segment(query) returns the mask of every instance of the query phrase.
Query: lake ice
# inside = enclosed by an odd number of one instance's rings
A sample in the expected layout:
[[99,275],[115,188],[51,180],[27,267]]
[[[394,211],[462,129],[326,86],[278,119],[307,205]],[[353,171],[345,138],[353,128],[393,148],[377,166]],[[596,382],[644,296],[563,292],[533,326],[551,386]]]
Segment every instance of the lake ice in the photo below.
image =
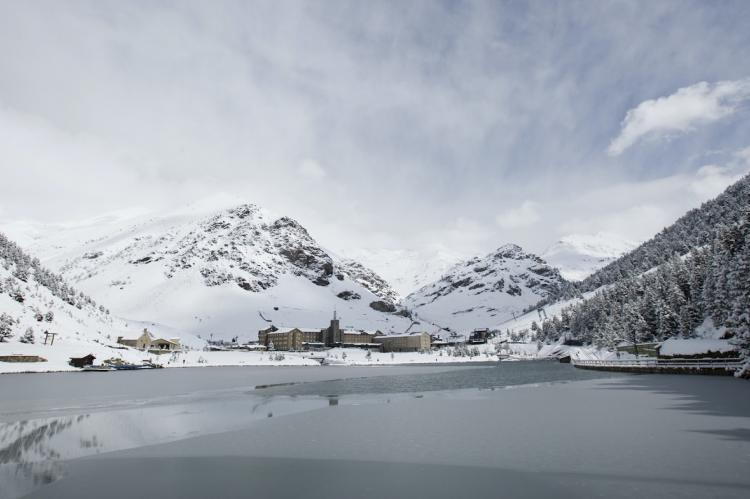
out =
[[78,497],[83,486],[110,498],[141,496],[176,497],[492,497],[746,497],[750,487],[750,384],[732,378],[658,375],[639,376],[592,373],[551,362],[515,362],[483,367],[295,368],[241,368],[152,371],[143,373],[51,374],[0,377],[0,473],[0,497]]

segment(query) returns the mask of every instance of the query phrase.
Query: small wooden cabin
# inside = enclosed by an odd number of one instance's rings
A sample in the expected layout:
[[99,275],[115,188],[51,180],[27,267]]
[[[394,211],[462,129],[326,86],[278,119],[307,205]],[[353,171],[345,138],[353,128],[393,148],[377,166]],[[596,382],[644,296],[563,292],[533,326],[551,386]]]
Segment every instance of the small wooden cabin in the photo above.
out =
[[71,357],[69,363],[71,366],[79,368],[84,368],[82,367],[93,365],[94,359],[95,361],[95,356],[91,354],[86,355],[86,356],[78,358]]
[[488,328],[482,328],[480,329],[474,329],[470,334],[468,343],[472,344],[487,344],[488,339],[491,335]]

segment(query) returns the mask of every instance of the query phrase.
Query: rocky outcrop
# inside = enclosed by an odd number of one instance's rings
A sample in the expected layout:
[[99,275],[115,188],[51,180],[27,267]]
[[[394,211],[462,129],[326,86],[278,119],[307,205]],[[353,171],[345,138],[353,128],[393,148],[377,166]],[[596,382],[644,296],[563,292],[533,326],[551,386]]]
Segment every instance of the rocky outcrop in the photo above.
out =
[[391,303],[380,300],[378,301],[374,301],[369,304],[370,308],[379,312],[383,312],[392,313],[396,311],[396,306]]
[[337,294],[337,297],[347,301],[352,300],[359,300],[361,299],[361,295],[355,292],[346,290],[348,291],[344,291]]
[[385,280],[370,269],[359,263],[353,260],[345,259],[338,262],[337,270],[348,275],[350,279],[360,284],[374,294],[391,304],[395,304],[398,300],[398,295],[394,289]]

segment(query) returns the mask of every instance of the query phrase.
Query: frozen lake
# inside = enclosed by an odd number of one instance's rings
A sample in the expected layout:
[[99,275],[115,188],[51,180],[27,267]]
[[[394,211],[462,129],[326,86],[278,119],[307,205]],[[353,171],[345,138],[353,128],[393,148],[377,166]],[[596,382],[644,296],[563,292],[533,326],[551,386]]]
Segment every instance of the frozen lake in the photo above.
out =
[[68,373],[0,376],[0,498],[37,497],[80,497],[82,489],[110,498],[131,497],[355,497],[747,497],[750,490],[750,383],[721,377],[607,375],[550,362],[513,362],[484,366],[333,367],[325,368],[208,368],[109,373]]

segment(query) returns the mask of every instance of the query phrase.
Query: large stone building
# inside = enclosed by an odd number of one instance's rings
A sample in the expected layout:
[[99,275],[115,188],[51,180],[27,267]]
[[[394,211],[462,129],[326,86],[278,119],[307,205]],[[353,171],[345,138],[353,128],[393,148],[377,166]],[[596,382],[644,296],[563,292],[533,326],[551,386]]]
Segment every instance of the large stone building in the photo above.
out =
[[376,336],[380,335],[380,332],[372,332],[348,330],[341,329],[339,320],[334,312],[334,316],[327,328],[320,329],[308,328],[279,328],[274,325],[258,332],[258,343],[274,350],[308,350],[326,347],[343,347],[380,348],[380,344],[373,341]]
[[258,338],[260,344],[265,346],[269,349],[290,351],[311,349],[324,344],[321,340],[321,329],[292,328],[277,328],[273,326],[269,329],[259,331]]
[[415,333],[395,335],[377,336],[373,338],[373,342],[381,344],[383,352],[409,352],[428,351],[431,347],[431,338],[429,334],[425,332]]

